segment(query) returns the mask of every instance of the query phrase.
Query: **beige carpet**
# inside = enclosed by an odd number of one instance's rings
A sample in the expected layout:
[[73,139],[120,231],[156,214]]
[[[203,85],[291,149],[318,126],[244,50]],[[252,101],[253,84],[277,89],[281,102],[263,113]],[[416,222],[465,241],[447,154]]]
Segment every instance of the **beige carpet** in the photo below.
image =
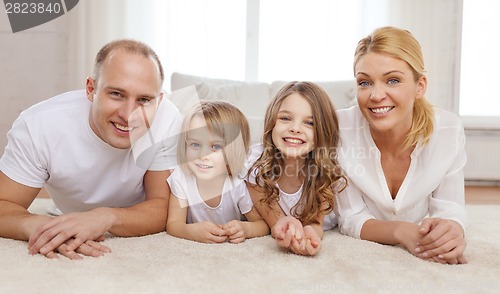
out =
[[[302,257],[280,251],[270,236],[248,240],[239,245],[229,244],[208,245],[175,238],[163,233],[138,238],[110,238],[103,242],[114,251],[101,258],[88,258],[78,261],[72,261],[64,258],[49,260],[42,256],[31,256],[27,254],[27,243],[0,238],[0,293],[314,293],[500,293],[500,206],[469,206],[468,244],[467,252],[468,264],[456,266],[444,265],[423,261],[412,256],[400,248],[380,245],[343,236],[337,230],[326,232],[321,253],[313,258]],[[44,213],[50,202],[46,199],[37,199],[30,209],[35,213]]]

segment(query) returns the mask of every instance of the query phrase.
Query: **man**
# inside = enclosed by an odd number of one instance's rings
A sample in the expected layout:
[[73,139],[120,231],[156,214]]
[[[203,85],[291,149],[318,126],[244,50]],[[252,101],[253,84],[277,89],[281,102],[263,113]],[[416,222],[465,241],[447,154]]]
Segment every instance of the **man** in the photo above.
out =
[[[96,241],[102,241],[106,232],[119,236],[137,236],[155,233],[165,230],[170,190],[165,180],[176,163],[176,139],[165,135],[158,148],[153,148],[158,152],[146,169],[143,164],[137,165],[131,147],[131,139],[142,136],[139,132],[141,121],[149,128],[152,115],[158,106],[165,108],[161,129],[175,137],[180,127],[180,114],[173,104],[162,97],[161,89],[164,78],[162,66],[155,52],[146,45],[132,40],[118,40],[103,47],[97,55],[94,70],[94,77],[87,77],[85,90],[69,92],[52,98],[38,104],[21,113],[8,134],[8,144],[0,161],[0,236],[20,240],[27,240],[30,254],[40,253],[52,259],[58,252],[72,259],[80,259],[81,255],[99,256],[111,250]],[[53,218],[39,215],[32,215],[26,210],[44,185],[57,206],[64,214]]]

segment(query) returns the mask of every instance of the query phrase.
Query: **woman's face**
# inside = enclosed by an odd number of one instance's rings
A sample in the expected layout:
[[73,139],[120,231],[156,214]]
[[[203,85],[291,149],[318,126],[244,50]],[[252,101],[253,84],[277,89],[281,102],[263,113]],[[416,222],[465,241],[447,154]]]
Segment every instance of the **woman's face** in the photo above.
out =
[[357,98],[359,107],[362,113],[368,122],[372,133],[393,133],[399,135],[405,135],[411,128],[413,109],[415,100],[423,97],[426,89],[426,77],[423,76],[416,82],[412,71],[409,65],[404,61],[399,59],[376,53],[368,53],[360,58],[355,66],[355,77],[357,84]]
[[285,158],[305,159],[307,154],[314,149],[314,123],[312,109],[307,100],[298,93],[293,93],[283,100],[278,112],[276,122],[272,132],[272,139],[275,146],[282,153]]

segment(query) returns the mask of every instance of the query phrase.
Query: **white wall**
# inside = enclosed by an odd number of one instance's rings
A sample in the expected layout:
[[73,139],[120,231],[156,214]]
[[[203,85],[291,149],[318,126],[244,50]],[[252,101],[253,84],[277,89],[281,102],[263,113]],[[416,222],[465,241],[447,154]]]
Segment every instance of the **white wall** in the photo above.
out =
[[5,13],[5,7],[2,3],[0,10],[0,69],[1,92],[0,125],[0,149],[2,154],[7,141],[6,135],[13,122],[20,112],[35,103],[67,90],[68,74],[68,17],[63,17],[24,32],[12,33],[11,28]]

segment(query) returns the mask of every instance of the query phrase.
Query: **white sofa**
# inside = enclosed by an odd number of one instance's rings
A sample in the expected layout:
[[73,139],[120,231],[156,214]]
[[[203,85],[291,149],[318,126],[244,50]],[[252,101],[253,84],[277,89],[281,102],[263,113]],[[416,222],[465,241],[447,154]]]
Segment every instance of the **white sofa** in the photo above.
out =
[[[253,143],[259,142],[263,131],[263,118],[269,101],[287,81],[276,81],[271,83],[255,82],[250,82],[222,79],[216,79],[178,73],[173,73],[171,77],[171,99],[179,108],[182,112],[189,103],[187,101],[191,99],[212,100],[220,100],[229,101],[240,109],[247,117],[249,121],[251,130],[251,139]],[[316,83],[322,87],[329,95],[337,109],[345,108],[355,104],[355,83],[352,81],[320,81]]]

